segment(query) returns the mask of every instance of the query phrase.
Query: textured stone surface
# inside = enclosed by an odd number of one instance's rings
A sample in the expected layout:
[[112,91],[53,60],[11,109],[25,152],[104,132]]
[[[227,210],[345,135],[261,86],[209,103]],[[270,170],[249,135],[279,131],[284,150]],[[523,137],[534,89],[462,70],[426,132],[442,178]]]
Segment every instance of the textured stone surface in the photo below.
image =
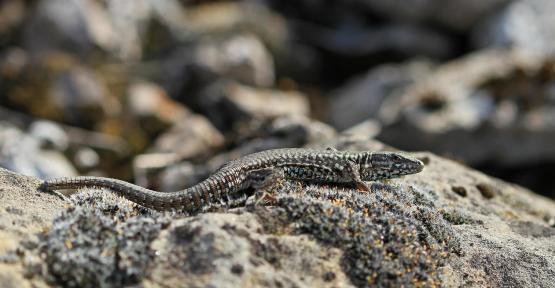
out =
[[28,269],[24,267],[21,257],[28,260],[37,259],[37,255],[30,255],[24,252],[25,247],[35,248],[39,242],[39,235],[50,227],[57,214],[64,209],[64,201],[53,195],[36,191],[41,182],[36,178],[23,176],[0,168],[0,287],[31,287],[30,284],[44,285],[44,281],[37,279],[30,280],[25,278]]
[[[102,283],[107,286],[143,284],[162,285],[227,286],[311,287],[315,284],[324,287],[348,287],[372,284],[384,286],[401,286],[440,285],[449,287],[466,286],[515,286],[526,287],[549,286],[555,274],[555,203],[516,186],[489,177],[458,164],[427,153],[416,153],[427,164],[424,172],[398,179],[370,183],[371,193],[358,192],[345,187],[288,183],[274,189],[279,201],[270,207],[249,207],[190,216],[172,213],[162,214],[138,207],[105,191],[89,190],[72,197],[72,204],[64,208],[58,199],[36,191],[38,181],[1,171],[3,213],[11,217],[8,223],[3,216],[1,231],[7,235],[1,257],[3,265],[14,272],[6,281],[19,282],[46,281],[52,285],[93,286]],[[340,141],[335,145],[363,149],[379,147],[380,143],[366,141],[347,144]],[[27,216],[41,224],[35,227],[48,227],[47,232],[38,234],[39,228],[30,229],[21,224]],[[11,200],[16,198],[32,204],[23,208]],[[31,236],[38,240],[29,242],[23,240]],[[22,267],[27,271],[24,278],[20,277]],[[45,197],[55,202],[36,201]]]

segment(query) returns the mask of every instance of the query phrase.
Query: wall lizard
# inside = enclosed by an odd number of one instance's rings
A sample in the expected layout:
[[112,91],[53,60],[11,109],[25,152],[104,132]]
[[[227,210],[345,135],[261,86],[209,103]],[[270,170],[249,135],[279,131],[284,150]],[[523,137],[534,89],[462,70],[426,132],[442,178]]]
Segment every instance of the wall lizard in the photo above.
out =
[[370,191],[365,181],[393,178],[420,172],[423,168],[423,162],[395,152],[347,151],[340,151],[330,148],[323,150],[300,148],[287,148],[270,150],[251,154],[227,163],[208,178],[194,186],[183,190],[172,192],[160,192],[148,189],[120,180],[109,178],[84,176],[46,180],[40,188],[44,191],[53,191],[65,189],[90,188],[95,187],[106,188],[140,205],[158,210],[169,210],[173,209],[193,212],[201,210],[214,205],[222,205],[230,207],[240,206],[245,203],[248,195],[247,188],[262,185],[268,179],[282,179],[299,180],[305,182],[336,183],[355,184],[358,190]]

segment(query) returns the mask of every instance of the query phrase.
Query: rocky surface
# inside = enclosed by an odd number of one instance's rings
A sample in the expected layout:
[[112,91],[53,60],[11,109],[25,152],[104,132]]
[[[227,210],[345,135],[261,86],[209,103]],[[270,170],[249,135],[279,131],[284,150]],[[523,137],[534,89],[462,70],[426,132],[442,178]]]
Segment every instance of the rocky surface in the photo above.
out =
[[553,171],[555,148],[555,120],[554,116],[555,107],[553,87],[555,83],[553,57],[516,50],[485,50],[442,65],[421,80],[408,87],[400,96],[387,98],[382,105],[379,118],[384,126],[377,138],[402,149],[411,150],[429,149],[443,155],[450,155],[471,165],[479,167],[487,167],[489,173],[503,175],[512,181],[536,188],[536,190],[551,195],[553,186],[544,181],[544,186],[531,183],[535,180],[542,184],[543,171]]
[[36,283],[44,285],[43,280],[26,278],[27,270],[20,257],[37,258],[38,254],[32,255],[23,251],[28,248],[36,248],[40,242],[40,235],[51,227],[53,220],[65,209],[67,204],[56,196],[39,192],[37,188],[42,182],[36,178],[24,176],[0,168],[0,240],[0,283],[2,287],[30,287]]
[[0,121],[0,166],[5,168],[25,175],[50,178],[77,175],[76,169],[62,153],[68,146],[68,135],[58,126],[52,122],[44,121],[37,121],[30,125],[28,133],[23,131],[6,121]]
[[[72,0],[0,1],[0,167],[38,178],[78,175],[110,176],[160,190],[174,190],[195,184],[229,160],[264,149],[307,146],[378,150],[393,147],[409,151],[432,151],[554,198],[555,187],[555,87],[553,3],[548,0],[288,1],[162,1]],[[0,171],[0,189],[0,286],[212,286],[327,287],[364,286],[371,283],[383,286],[548,286],[553,278],[553,203],[516,186],[489,177],[429,153],[416,154],[429,163],[423,173],[401,179],[372,183],[372,193],[364,194],[341,187],[288,184],[275,190],[279,200],[275,207],[247,207],[198,215],[162,214],[137,207],[106,192],[93,190],[72,197],[72,204],[62,204],[58,198],[36,192],[37,180]]]
[[[383,286],[494,286],[549,287],[555,274],[555,203],[519,187],[490,177],[429,153],[415,153],[427,166],[422,173],[393,180],[372,182],[370,193],[362,193],[343,187],[287,183],[274,189],[279,201],[275,206],[256,206],[189,216],[178,213],[160,213],[139,207],[106,191],[86,190],[71,197],[71,205],[54,196],[37,191],[40,181],[1,170],[0,179],[2,249],[0,255],[2,270],[1,283],[13,287],[37,283],[85,287],[133,285],[173,286],[199,286],[342,287],[365,286],[371,284]],[[354,149],[376,149],[384,145],[367,140],[348,144],[342,140],[331,144]],[[25,209],[18,203],[27,203]]]

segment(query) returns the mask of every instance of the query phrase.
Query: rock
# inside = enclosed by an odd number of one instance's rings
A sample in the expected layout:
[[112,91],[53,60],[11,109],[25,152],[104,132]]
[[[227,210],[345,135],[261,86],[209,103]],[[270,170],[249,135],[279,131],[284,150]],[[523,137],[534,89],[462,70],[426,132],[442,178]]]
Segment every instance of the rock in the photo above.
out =
[[[29,273],[19,281],[46,281],[51,285],[102,285],[111,286],[152,284],[156,285],[225,286],[288,286],[309,287],[316,283],[321,287],[410,286],[416,285],[431,286],[549,286],[555,276],[555,229],[553,225],[555,202],[536,195],[525,189],[495,179],[429,153],[417,153],[415,157],[426,158],[426,166],[423,172],[397,179],[370,183],[371,193],[357,192],[349,188],[330,185],[298,185],[292,181],[274,189],[278,200],[274,206],[249,207],[185,217],[179,213],[165,214],[138,207],[105,191],[89,190],[73,197],[70,207],[49,206],[50,210],[63,210],[58,217],[35,214],[33,209],[44,209],[27,205],[25,212],[19,212],[19,203],[32,203],[40,196],[50,194],[28,193],[37,189],[38,181],[30,182],[19,176],[0,170],[0,192],[21,199],[5,212],[15,220],[24,219],[24,215],[35,215],[52,226],[35,245],[21,240],[39,231],[26,231],[11,240],[16,245],[3,250],[4,257],[16,248],[23,252],[12,257],[8,267],[24,267]],[[342,146],[368,149],[382,144],[366,140]],[[0,227],[2,232],[12,228]],[[485,195],[485,190],[496,191]]]
[[[225,286],[234,287],[254,286],[277,287],[352,287],[340,267],[341,250],[335,248],[325,249],[315,240],[306,235],[294,235],[279,237],[267,233],[262,222],[256,219],[256,215],[248,213],[237,215],[203,215],[193,219],[182,219],[175,221],[153,245],[161,255],[154,264],[155,268],[152,272],[152,282],[160,285],[207,286],[221,287]],[[191,261],[182,262],[183,258]],[[212,275],[220,275],[213,279]],[[171,267],[181,267],[176,270]]]
[[[507,165],[513,165],[551,155],[551,145],[547,144],[553,125],[545,113],[551,109],[550,92],[551,63],[549,59],[518,52],[484,51],[444,65],[428,76],[426,80],[409,87],[403,96],[385,104],[381,118],[393,128],[384,129],[382,137],[387,143],[398,144],[393,134],[402,133],[406,138],[411,131],[418,134],[410,143],[413,147],[404,149],[431,149],[440,153],[453,153],[471,164],[486,161],[491,159]],[[518,145],[508,138],[537,143],[532,150],[523,149],[515,153],[515,147],[527,147],[528,144]],[[442,139],[437,147],[420,144],[424,142],[429,143]],[[546,138],[538,142],[542,133],[538,134],[538,129],[544,132]],[[397,127],[407,124],[407,129],[402,132]],[[497,144],[486,144],[488,138]],[[544,80],[537,81],[538,77],[548,77]],[[481,149],[474,149],[468,145],[475,145]],[[526,130],[530,132],[529,136],[523,136]],[[534,117],[542,120],[531,122]],[[523,95],[527,93],[534,93],[529,97]],[[478,135],[488,135],[485,139]],[[460,142],[461,138],[468,139]]]
[[[374,120],[367,120],[353,126],[346,130],[342,131],[340,135],[339,135],[341,140],[347,143],[355,143],[361,141],[370,140],[375,138],[379,134],[381,130],[381,126],[379,122]],[[384,149],[381,147],[375,150],[379,150]]]
[[303,67],[314,62],[307,59],[307,55],[298,49],[290,48],[291,41],[286,22],[279,15],[268,8],[255,2],[213,2],[186,6],[184,24],[188,33],[184,43],[170,49],[171,53],[164,53],[160,60],[161,77],[160,81],[172,97],[181,101],[193,109],[197,106],[200,91],[223,78],[258,87],[270,87],[274,85],[276,70],[281,71],[290,69],[295,71],[304,70],[297,65],[304,62]]
[[137,122],[141,127],[140,132],[145,133],[147,138],[158,135],[166,130],[173,125],[184,119],[186,114],[190,113],[184,106],[170,98],[162,87],[150,82],[132,83],[128,88],[127,102],[131,115],[137,118]]
[[223,147],[225,142],[224,136],[203,116],[189,112],[187,112],[169,129],[156,138],[152,146],[144,153],[137,156],[133,162],[133,166],[136,182],[144,186],[155,187],[159,187],[159,182],[155,179],[160,171],[181,161],[195,159],[200,159],[212,154]]
[[[144,55],[143,47],[153,54],[172,44],[185,33],[184,20],[181,11],[181,5],[175,1],[152,2],[143,0],[135,1],[134,5],[128,5],[119,1],[107,1],[103,3],[80,0],[69,2],[55,0],[53,1],[39,1],[33,5],[31,15],[25,26],[23,36],[24,47],[36,58],[40,58],[52,52],[63,51],[85,57],[89,56],[94,52],[103,52],[125,61],[138,60]],[[157,30],[153,28],[158,28],[156,43],[142,43],[144,38],[148,38],[147,32]],[[35,31],[44,31],[48,29],[48,33],[40,34]]]
[[267,50],[264,45],[255,35],[249,34],[231,35],[226,39],[213,39],[201,42],[194,52],[193,60],[195,65],[221,77],[235,80],[247,85],[255,86],[268,87],[274,85],[274,67],[272,55]]
[[[408,150],[428,150],[462,159],[468,164],[479,167],[487,167],[489,173],[506,176],[513,181],[535,185],[540,185],[544,178],[541,171],[550,170],[549,163],[554,162],[555,120],[552,116],[555,109],[553,86],[555,82],[553,60],[549,57],[515,51],[490,50],[479,52],[441,66],[424,80],[414,84],[399,98],[389,99],[383,105],[380,117],[384,126],[378,138],[387,143]],[[532,171],[529,166],[546,163],[544,168]],[[549,187],[541,189],[549,195],[551,191]]]
[[63,121],[71,125],[90,128],[97,128],[107,122],[109,117],[114,117],[121,112],[121,105],[110,91],[106,80],[100,72],[92,70],[75,58],[67,54],[48,54],[38,64],[28,60],[26,52],[19,50],[13,50],[8,54],[13,62],[4,67],[14,75],[7,76],[7,83],[2,83],[1,89],[5,90],[6,97],[5,101],[10,106],[15,107],[32,115],[58,121]]
[[272,87],[275,80],[275,68],[272,56],[261,39],[254,34],[240,31],[238,32],[222,32],[222,35],[215,35],[200,37],[194,42],[175,49],[167,56],[160,60],[161,73],[163,77],[160,81],[164,87],[172,97],[181,101],[191,108],[198,106],[198,102],[202,100],[202,91],[219,81],[227,81],[231,80],[257,87]]
[[521,0],[519,1],[514,1],[499,11],[492,17],[485,18],[483,23],[477,26],[472,33],[472,37],[476,47],[480,49],[487,48],[496,48],[505,47],[555,55],[555,33],[552,31],[555,26],[555,21],[552,16],[555,11],[555,3],[548,0]]
[[149,151],[155,153],[175,153],[178,159],[187,159],[209,154],[213,151],[218,149],[223,146],[225,140],[222,134],[205,118],[197,114],[189,113],[182,117],[168,130],[157,138]]
[[170,49],[188,38],[189,31],[187,25],[182,5],[177,1],[173,0],[165,1],[156,1],[140,0],[129,3],[111,0],[106,2],[106,13],[112,26],[111,27],[113,36],[112,43],[111,52],[119,58],[125,61],[136,61],[140,59],[165,54]]
[[[114,169],[121,170],[121,159],[128,157],[131,149],[124,138],[78,128],[44,120],[39,120],[31,116],[18,112],[0,107],[0,120],[9,123],[8,128],[16,127],[21,130],[28,130],[29,138],[35,143],[30,147],[38,147],[39,150],[29,149],[28,145],[17,145],[15,150],[8,148],[7,157],[23,157],[22,159],[30,158],[40,170],[45,169],[52,178],[59,174],[59,169],[71,175],[76,173],[74,168],[67,168],[72,166],[61,153],[66,154],[80,172],[86,171],[90,173],[94,169],[101,168],[98,164],[102,163],[102,169],[107,169],[111,166],[118,166]],[[29,164],[25,161],[15,161],[20,165],[29,168]],[[106,175],[98,170],[92,174],[101,175]],[[19,151],[20,156],[12,155],[15,151]],[[23,151],[27,151],[35,154],[28,154]],[[23,172],[12,167],[16,171]],[[7,141],[9,147],[10,141]]]
[[[212,3],[201,3],[198,5],[191,5],[185,9],[186,20],[186,26],[193,35],[230,35],[247,34],[254,35],[261,40],[276,57],[279,58],[288,52],[287,44],[289,44],[290,37],[286,21],[277,13],[267,7],[256,2],[216,2]],[[218,14],[218,18],[213,16]]]
[[[95,42],[88,28],[87,17],[100,9],[96,2],[74,1],[68,3],[64,1],[55,0],[53,1],[39,1],[33,6],[30,19],[25,26],[23,36],[24,47],[33,55],[41,57],[49,53],[55,52],[62,49],[83,56],[91,52],[94,48]],[[98,24],[107,23],[106,19],[99,19]],[[87,8],[91,8],[91,13],[87,12]],[[37,31],[44,31],[47,33],[37,33]]]
[[27,134],[6,122],[0,122],[0,166],[25,175],[34,176],[42,178],[50,178],[77,175],[77,171],[62,153],[68,147],[67,136],[61,128],[52,123],[40,122],[33,123],[30,134]]
[[378,114],[384,99],[397,98],[406,90],[404,89],[418,80],[424,78],[431,68],[426,63],[418,62],[413,62],[400,65],[383,65],[372,69],[364,75],[354,79],[330,93],[329,115],[331,116],[330,122],[337,128],[341,130],[346,129],[369,118],[378,118]]
[[7,287],[28,287],[32,284],[38,287],[44,287],[45,283],[40,279],[29,279],[25,276],[27,270],[19,257],[25,257],[29,262],[40,259],[35,255],[24,254],[20,247],[37,247],[40,233],[51,226],[52,222],[60,211],[64,209],[64,202],[59,198],[51,194],[38,192],[37,190],[41,182],[39,179],[20,175],[0,168],[0,275],[0,283]]
[[17,77],[21,75],[24,69],[28,63],[28,57],[27,53],[23,50],[19,48],[9,48],[11,49],[6,49],[0,52],[0,75],[2,78],[4,83],[0,83],[0,90],[2,91],[10,86],[5,83],[7,82],[10,83],[16,81]]
[[94,123],[98,123],[100,118],[110,115],[114,115],[120,112],[121,107],[117,101],[111,97],[108,89],[102,79],[92,71],[85,67],[73,67],[68,70],[61,73],[53,80],[50,93],[52,99],[52,103],[62,114],[66,122],[79,126],[90,126]]
[[[63,51],[69,53],[85,57],[90,53],[99,51],[110,52],[116,49],[126,37],[120,37],[127,34],[117,35],[109,15],[101,3],[80,0],[69,2],[55,0],[53,1],[38,1],[31,6],[29,21],[25,22],[23,34],[23,46],[35,59],[39,59],[49,54]],[[46,28],[49,33],[38,33],[38,31],[45,31]]]
[[198,103],[196,109],[207,117],[219,129],[225,132],[230,130],[241,123],[257,117],[265,118],[269,118],[281,116],[308,116],[310,109],[308,100],[304,95],[299,92],[293,91],[283,91],[255,88],[246,86],[231,82],[223,82],[219,81],[202,90],[198,97]]
[[[160,232],[161,228],[168,224],[170,217],[158,216],[156,220],[151,216],[156,214],[124,202],[107,193],[89,193],[72,197],[72,201],[76,207],[71,208],[61,214],[53,224],[52,229],[42,235],[42,241],[37,248],[43,256],[43,269],[50,271],[44,278],[50,283],[64,283],[68,286],[77,287],[99,287],[128,285],[137,283],[147,265],[155,256],[156,252],[148,247]],[[94,207],[89,206],[85,203],[95,203]],[[64,247],[70,247],[71,251],[67,251]],[[118,220],[127,218],[127,222]],[[89,227],[82,231],[85,226]],[[113,268],[117,270],[114,274]]]
[[29,132],[30,136],[36,139],[41,143],[41,147],[52,148],[59,151],[63,151],[69,148],[69,137],[67,134],[60,126],[53,122],[47,121],[41,120],[43,121],[36,121],[32,123],[29,128]]

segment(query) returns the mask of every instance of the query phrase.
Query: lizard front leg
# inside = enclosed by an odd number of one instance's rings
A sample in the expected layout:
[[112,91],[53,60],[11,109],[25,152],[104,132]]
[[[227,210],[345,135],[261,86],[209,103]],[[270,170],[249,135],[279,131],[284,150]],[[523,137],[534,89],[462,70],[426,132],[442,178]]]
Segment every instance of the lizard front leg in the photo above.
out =
[[265,169],[260,169],[249,172],[246,181],[248,181],[248,186],[256,190],[253,199],[248,199],[247,202],[252,202],[250,204],[259,205],[261,202],[265,205],[269,205],[277,203],[277,199],[275,197],[273,192],[282,184],[284,177],[283,169],[275,168],[263,168]]
[[343,177],[349,180],[354,183],[359,191],[368,192],[370,192],[370,187],[361,179],[359,171],[359,165],[351,161],[347,161],[346,165],[344,167],[343,165],[342,173]]

